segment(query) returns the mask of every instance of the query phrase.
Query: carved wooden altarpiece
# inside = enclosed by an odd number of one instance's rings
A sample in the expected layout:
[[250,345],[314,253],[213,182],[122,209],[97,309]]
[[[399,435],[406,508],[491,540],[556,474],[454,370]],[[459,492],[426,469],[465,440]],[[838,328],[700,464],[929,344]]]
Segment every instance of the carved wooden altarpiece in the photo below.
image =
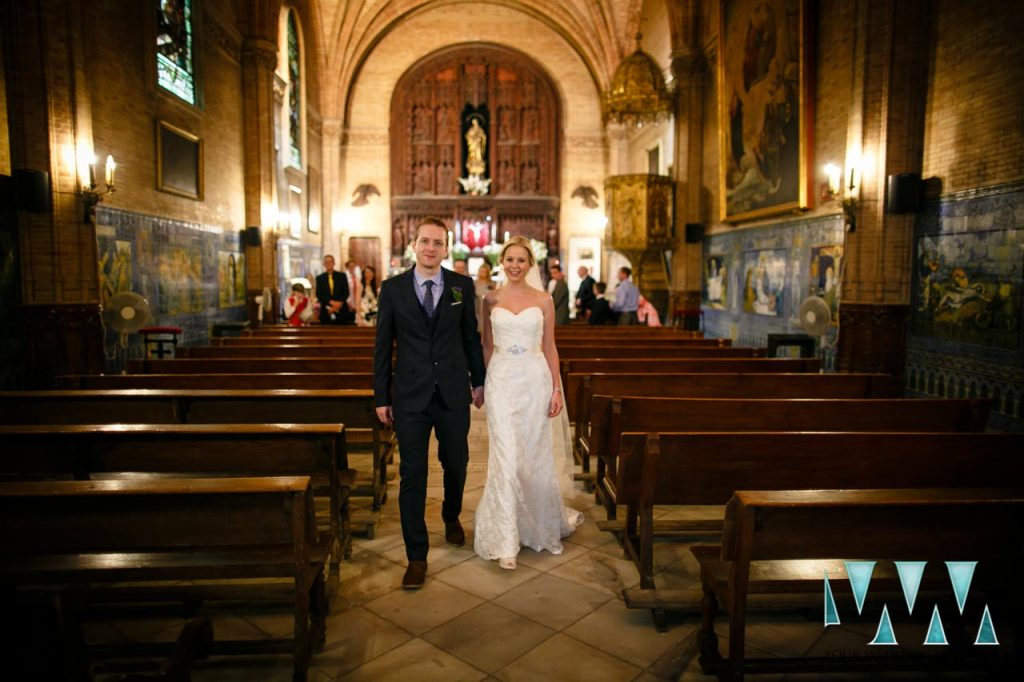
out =
[[[501,241],[505,232],[544,241],[552,253],[558,252],[558,227],[561,130],[559,104],[554,86],[538,65],[528,57],[516,51],[491,45],[473,44],[446,49],[422,60],[400,78],[392,98],[390,132],[392,199],[392,253],[402,255],[418,221],[425,216],[438,216],[447,222],[475,255],[492,240]],[[470,113],[484,123],[486,138],[484,178],[491,181],[487,195],[469,196],[457,180],[468,176],[466,132]]]

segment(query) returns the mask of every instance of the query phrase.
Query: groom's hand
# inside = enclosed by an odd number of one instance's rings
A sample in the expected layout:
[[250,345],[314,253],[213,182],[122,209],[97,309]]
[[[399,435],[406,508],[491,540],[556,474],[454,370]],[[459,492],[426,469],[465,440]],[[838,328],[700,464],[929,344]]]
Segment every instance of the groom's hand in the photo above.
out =
[[473,398],[473,403],[475,407],[480,408],[484,405],[484,386],[480,386],[473,388],[472,392]]
[[386,427],[393,427],[393,412],[391,406],[376,407],[376,413],[379,419]]

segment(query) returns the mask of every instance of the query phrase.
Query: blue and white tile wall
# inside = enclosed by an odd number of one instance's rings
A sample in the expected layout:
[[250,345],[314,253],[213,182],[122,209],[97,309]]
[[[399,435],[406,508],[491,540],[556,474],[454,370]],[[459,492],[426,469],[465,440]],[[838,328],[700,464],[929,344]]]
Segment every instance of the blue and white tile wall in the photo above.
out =
[[926,203],[915,223],[913,289],[910,332],[908,338],[906,393],[913,396],[964,397],[991,397],[994,403],[988,427],[1008,431],[1024,432],[1024,362],[1021,301],[1024,284],[1024,185],[1018,184],[954,194]]
[[[844,222],[838,215],[783,222],[762,227],[731,231],[710,236],[704,243],[702,306],[706,336],[733,338],[734,345],[764,347],[769,333],[802,333],[798,315],[800,305],[808,296],[817,295],[825,299],[834,312],[839,300],[844,238]],[[822,355],[826,369],[834,370],[837,327],[833,325],[826,336]]]
[[[221,322],[246,320],[244,250],[240,231],[141,214],[99,206],[97,212],[97,245],[102,301],[117,292],[130,290],[141,294],[149,303],[152,316],[147,325],[176,326],[182,329],[179,345],[200,345],[208,343],[212,324]],[[120,371],[124,359],[142,357],[144,352],[139,335],[130,335],[127,349],[119,349],[117,335],[108,331],[106,335],[107,371]]]

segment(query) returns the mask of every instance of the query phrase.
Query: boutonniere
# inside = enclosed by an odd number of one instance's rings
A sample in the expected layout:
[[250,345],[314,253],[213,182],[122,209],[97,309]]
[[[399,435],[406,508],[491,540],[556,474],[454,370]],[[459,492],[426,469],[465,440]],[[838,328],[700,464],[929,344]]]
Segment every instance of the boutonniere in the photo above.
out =
[[450,289],[454,301],[453,305],[462,303],[462,289],[452,286]]

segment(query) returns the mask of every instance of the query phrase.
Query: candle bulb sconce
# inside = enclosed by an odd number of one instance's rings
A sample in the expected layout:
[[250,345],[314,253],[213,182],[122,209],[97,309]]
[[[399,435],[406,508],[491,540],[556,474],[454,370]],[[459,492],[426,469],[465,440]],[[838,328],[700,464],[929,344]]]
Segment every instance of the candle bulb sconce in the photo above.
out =
[[112,156],[108,154],[105,165],[104,182],[105,190],[100,190],[95,177],[95,159],[88,166],[88,180],[82,184],[80,192],[83,204],[83,222],[90,222],[95,219],[96,207],[105,197],[115,192],[115,180],[116,164]]
[[831,163],[825,166],[827,181],[821,185],[821,198],[823,202],[835,201],[842,208],[846,227],[848,232],[856,232],[856,214],[858,203],[856,196],[858,190],[855,180],[855,169],[851,168],[848,173],[849,179],[847,188],[842,186],[842,169]]

